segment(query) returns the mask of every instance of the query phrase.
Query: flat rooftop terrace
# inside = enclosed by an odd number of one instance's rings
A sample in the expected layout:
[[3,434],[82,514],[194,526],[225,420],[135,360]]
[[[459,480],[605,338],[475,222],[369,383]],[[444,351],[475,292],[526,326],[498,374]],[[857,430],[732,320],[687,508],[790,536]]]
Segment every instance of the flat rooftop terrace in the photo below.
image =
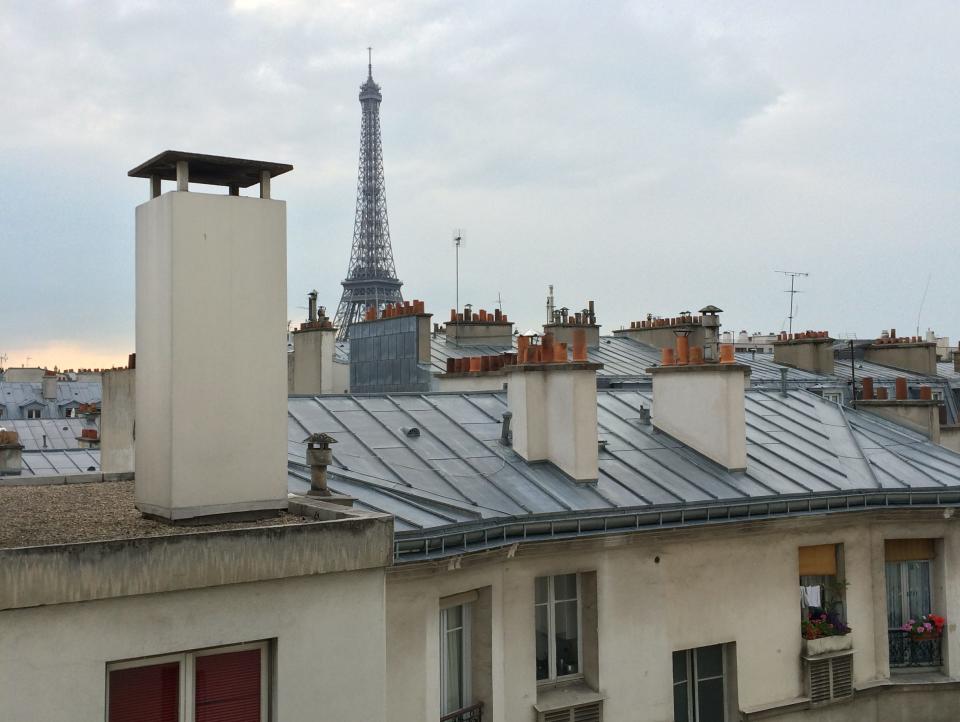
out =
[[134,481],[9,486],[0,487],[0,549],[123,539],[168,536],[307,523],[312,521],[302,516],[286,513],[258,521],[242,521],[197,525],[170,525],[143,517],[134,505]]

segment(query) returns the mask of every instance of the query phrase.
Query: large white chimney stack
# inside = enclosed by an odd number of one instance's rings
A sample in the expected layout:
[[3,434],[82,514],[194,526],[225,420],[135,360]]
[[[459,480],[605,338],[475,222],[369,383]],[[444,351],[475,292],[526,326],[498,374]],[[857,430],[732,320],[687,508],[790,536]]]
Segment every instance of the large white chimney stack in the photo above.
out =
[[[166,151],[129,172],[129,176],[150,178],[151,199],[136,208],[136,341],[137,345],[135,491],[136,505],[142,512],[172,521],[229,515],[271,515],[286,507],[286,203],[270,198],[270,178],[293,169],[289,165],[170,151]],[[189,181],[229,187],[228,195],[189,192]],[[259,184],[259,197],[239,196],[240,189]],[[161,180],[176,180],[177,190],[161,194]]]
[[647,370],[653,377],[652,421],[655,428],[666,433],[731,471],[747,469],[745,409],[745,389],[750,373],[749,367],[735,363],[732,343],[719,345],[719,362],[705,362],[705,348],[688,346],[686,337],[679,337],[676,356],[673,349],[663,349],[663,363]]
[[585,329],[575,331],[572,362],[568,360],[566,343],[554,341],[553,334],[544,334],[541,345],[531,345],[527,336],[520,336],[517,364],[503,367],[508,374],[508,406],[511,413],[512,447],[525,461],[550,461],[575,481],[586,482],[596,481],[598,477],[598,447],[596,373],[603,365],[588,362]]

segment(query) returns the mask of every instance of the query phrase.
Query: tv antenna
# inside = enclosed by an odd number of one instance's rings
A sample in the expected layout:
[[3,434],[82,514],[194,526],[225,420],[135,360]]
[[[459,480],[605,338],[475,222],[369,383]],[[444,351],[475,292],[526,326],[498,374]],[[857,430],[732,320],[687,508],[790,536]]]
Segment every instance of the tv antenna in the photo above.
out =
[[916,329],[916,334],[919,338],[920,334],[920,320],[922,311],[929,288],[932,276],[932,272],[928,276],[918,311]]
[[502,314],[502,296],[500,292],[498,292],[498,297],[496,301],[497,306],[501,312]]
[[788,333],[792,334],[792,324],[794,316],[794,295],[801,292],[795,289],[795,283],[797,278],[804,277],[808,277],[809,273],[804,272],[786,271],[778,271],[774,271],[790,278],[790,289],[783,292],[790,294],[790,308],[788,317],[789,323]]
[[463,236],[462,229],[455,229],[453,233],[453,243],[455,248],[456,262],[456,292],[456,302],[455,307],[458,313],[461,311],[459,301],[459,252],[463,242]]

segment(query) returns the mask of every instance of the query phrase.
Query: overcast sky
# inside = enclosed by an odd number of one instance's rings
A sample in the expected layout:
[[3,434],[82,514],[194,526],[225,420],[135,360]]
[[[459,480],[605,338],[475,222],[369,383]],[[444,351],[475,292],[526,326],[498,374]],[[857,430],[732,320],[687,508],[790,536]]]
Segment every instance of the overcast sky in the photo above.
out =
[[147,181],[126,178],[126,170],[167,148],[293,163],[295,171],[274,181],[273,196],[288,200],[289,315],[298,322],[311,287],[333,313],[347,266],[353,225],[360,116],[357,92],[366,75],[366,46],[374,46],[374,76],[384,92],[381,110],[389,217],[396,263],[406,298],[425,298],[428,310],[445,319],[454,299],[453,228],[464,228],[460,300],[491,309],[501,293],[504,310],[526,328],[542,323],[547,283],[554,283],[558,304],[578,308],[593,298],[606,331],[649,313],[671,315],[712,303],[724,309],[724,328],[769,331],[785,327],[788,302],[781,270],[805,271],[795,326],[870,337],[890,326],[913,334],[927,284],[919,325],[959,340],[957,231],[960,226],[960,41],[960,4],[911,2],[517,2],[249,0],[230,2],[0,0],[0,352],[10,364],[106,365],[123,362],[134,344],[134,207],[148,197]]

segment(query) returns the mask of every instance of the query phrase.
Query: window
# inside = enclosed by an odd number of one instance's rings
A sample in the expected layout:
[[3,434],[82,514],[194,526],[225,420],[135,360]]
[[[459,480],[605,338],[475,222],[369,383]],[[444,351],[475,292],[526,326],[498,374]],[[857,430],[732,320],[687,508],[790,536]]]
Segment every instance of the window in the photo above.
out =
[[535,585],[536,667],[537,681],[562,679],[581,675],[580,590],[580,574],[567,574],[557,576],[536,578]]
[[77,407],[66,407],[64,410],[64,418],[77,418],[78,413],[77,412]]
[[26,409],[26,419],[41,419],[41,409],[37,407],[33,407],[35,408],[30,408]]
[[944,400],[944,393],[942,389],[931,389],[931,400],[942,401]]
[[827,614],[833,624],[846,622],[845,607],[845,583],[843,577],[843,544],[828,544],[827,545],[807,546],[798,548],[799,566],[799,578],[802,619]]
[[674,652],[673,664],[674,722],[724,722],[728,719],[727,668],[725,645],[721,644]]
[[823,396],[824,400],[834,403],[838,404],[842,404],[843,398],[842,392],[832,392],[824,391]]
[[445,715],[462,709],[470,704],[471,695],[470,688],[470,638],[471,604],[463,604],[440,609],[441,657],[441,715]]
[[267,642],[256,643],[109,664],[107,679],[107,722],[266,722],[268,713]]
[[931,587],[931,572],[929,560],[906,560],[886,563],[886,584],[888,629],[897,630],[910,619],[917,619],[934,611]]

